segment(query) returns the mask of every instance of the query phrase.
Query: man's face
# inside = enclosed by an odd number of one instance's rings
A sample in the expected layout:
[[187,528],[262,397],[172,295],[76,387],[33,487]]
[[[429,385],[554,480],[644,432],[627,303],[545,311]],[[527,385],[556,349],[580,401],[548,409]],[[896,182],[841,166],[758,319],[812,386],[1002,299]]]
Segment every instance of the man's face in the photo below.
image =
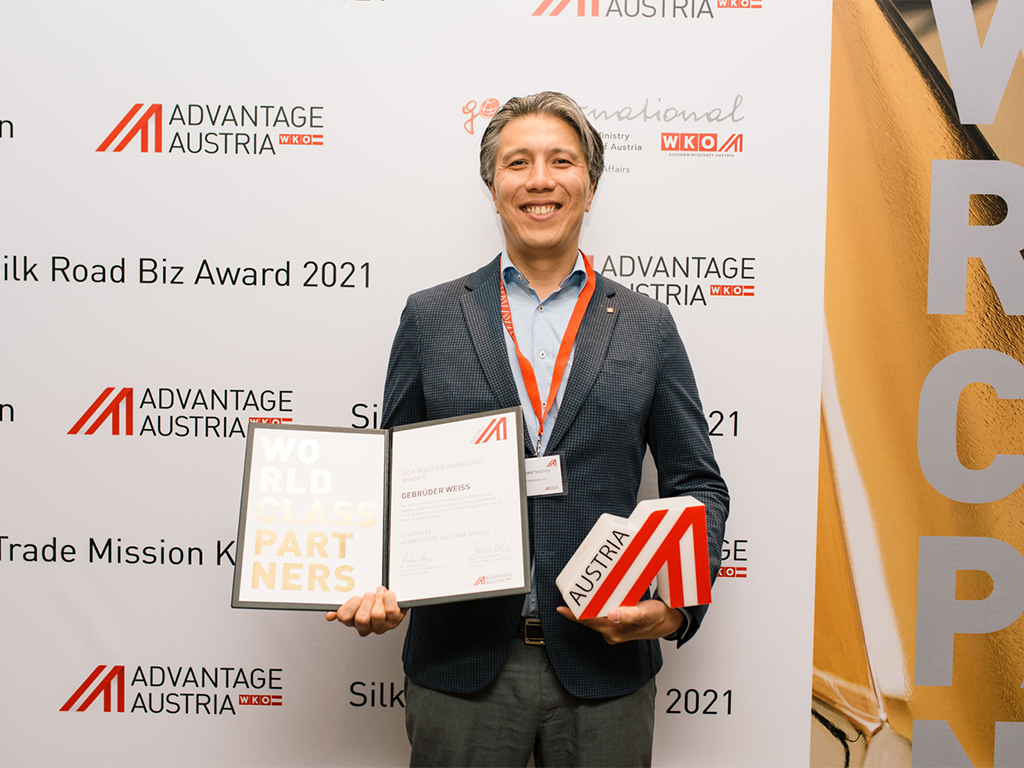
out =
[[502,129],[497,153],[494,181],[491,187],[492,196],[503,227],[508,251],[512,259],[556,258],[575,254],[584,215],[592,203],[595,185],[590,181],[586,160],[576,133],[571,126],[561,119],[545,115],[531,115],[513,119]]

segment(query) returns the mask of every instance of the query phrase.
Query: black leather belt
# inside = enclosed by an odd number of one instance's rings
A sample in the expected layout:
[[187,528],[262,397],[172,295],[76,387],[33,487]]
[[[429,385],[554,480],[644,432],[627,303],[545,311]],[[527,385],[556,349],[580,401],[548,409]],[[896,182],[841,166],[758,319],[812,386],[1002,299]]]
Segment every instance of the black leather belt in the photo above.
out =
[[524,640],[527,645],[545,645],[540,620],[534,617],[522,617],[515,633],[515,638]]

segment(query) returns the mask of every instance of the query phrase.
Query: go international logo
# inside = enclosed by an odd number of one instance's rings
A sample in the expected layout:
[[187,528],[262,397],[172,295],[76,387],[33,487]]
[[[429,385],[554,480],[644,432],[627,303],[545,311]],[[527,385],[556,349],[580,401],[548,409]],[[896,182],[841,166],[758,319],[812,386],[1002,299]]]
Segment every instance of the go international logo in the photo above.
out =
[[482,117],[488,120],[496,114],[501,105],[500,101],[495,98],[486,98],[479,105],[479,109],[476,100],[469,100],[462,108],[462,114],[467,115],[468,119],[464,122],[463,126],[468,134],[474,135],[475,127],[475,121],[477,117]]

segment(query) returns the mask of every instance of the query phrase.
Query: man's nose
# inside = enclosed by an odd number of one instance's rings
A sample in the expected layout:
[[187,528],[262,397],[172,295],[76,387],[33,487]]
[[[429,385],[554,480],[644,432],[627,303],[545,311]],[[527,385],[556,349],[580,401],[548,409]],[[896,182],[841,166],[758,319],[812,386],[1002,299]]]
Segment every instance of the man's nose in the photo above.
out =
[[530,174],[527,183],[527,188],[532,191],[537,190],[545,190],[554,188],[554,181],[547,163],[542,162],[538,162],[531,165]]

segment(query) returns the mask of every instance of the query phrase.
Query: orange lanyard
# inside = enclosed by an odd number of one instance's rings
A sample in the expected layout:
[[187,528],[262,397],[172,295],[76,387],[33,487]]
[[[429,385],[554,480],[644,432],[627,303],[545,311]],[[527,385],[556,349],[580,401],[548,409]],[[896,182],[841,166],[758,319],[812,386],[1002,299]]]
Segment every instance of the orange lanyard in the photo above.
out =
[[502,321],[514,344],[521,371],[530,401],[539,422],[536,453],[539,454],[545,419],[553,404],[583,317],[595,288],[596,280],[593,270],[585,256],[586,281],[578,299],[561,342],[556,360],[546,405],[542,406],[535,372],[531,363],[520,351],[515,333],[503,275],[499,274],[501,309]]

